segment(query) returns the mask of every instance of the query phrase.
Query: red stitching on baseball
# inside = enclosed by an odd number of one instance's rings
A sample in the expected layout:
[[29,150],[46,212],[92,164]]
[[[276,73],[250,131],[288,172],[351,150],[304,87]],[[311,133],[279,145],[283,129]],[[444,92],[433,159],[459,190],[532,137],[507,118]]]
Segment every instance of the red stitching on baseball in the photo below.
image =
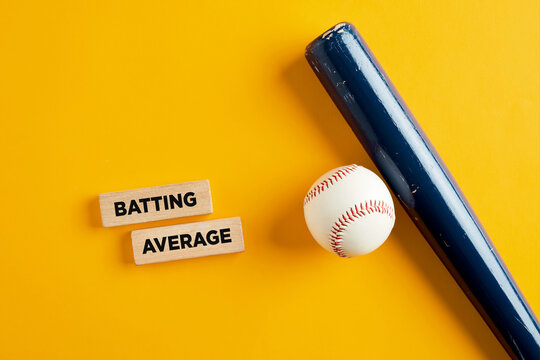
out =
[[343,234],[349,224],[365,216],[375,212],[388,215],[392,220],[394,217],[393,207],[382,201],[376,201],[370,200],[350,208],[340,217],[336,221],[332,227],[330,233],[330,245],[334,253],[341,257],[349,257],[344,251],[342,247]]
[[333,185],[333,181],[337,182],[348,174],[349,174],[361,167],[355,164],[352,165],[344,167],[338,170],[332,174],[326,179],[322,181],[310,190],[306,196],[304,200],[304,207],[310,201],[326,189]]

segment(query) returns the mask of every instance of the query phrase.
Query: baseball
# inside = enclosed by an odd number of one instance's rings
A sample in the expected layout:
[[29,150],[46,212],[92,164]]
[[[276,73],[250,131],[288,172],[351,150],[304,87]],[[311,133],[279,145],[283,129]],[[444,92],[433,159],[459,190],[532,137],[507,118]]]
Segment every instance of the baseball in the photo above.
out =
[[388,237],[394,225],[395,219],[394,207],[391,195],[383,181],[373,172],[361,166],[353,164],[334,169],[321,176],[310,188],[304,200],[304,216],[309,230],[316,241],[325,249],[336,254],[341,257],[352,257],[366,254],[378,248]]

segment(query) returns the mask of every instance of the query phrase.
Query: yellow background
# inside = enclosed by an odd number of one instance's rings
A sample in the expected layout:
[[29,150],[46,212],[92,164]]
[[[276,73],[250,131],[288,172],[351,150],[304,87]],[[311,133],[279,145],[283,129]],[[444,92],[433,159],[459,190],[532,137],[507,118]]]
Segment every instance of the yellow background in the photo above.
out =
[[[338,21],[348,20],[357,26],[459,183],[535,312],[540,312],[540,70],[540,7],[537,1],[280,1],[260,2],[168,1],[57,1],[35,2],[2,0],[0,7],[0,148],[1,152],[0,359],[147,359],[168,358],[329,359],[362,358],[458,359],[507,358],[504,351],[398,204],[396,227],[386,244],[368,256],[345,260],[324,251],[311,239],[303,220],[301,200],[314,180],[328,170],[351,162],[375,168],[303,58],[306,44]],[[243,253],[137,267],[133,264],[130,235],[132,229],[241,215],[247,250]],[[112,228],[101,228],[97,197],[99,193],[209,178],[215,211],[212,215]]]

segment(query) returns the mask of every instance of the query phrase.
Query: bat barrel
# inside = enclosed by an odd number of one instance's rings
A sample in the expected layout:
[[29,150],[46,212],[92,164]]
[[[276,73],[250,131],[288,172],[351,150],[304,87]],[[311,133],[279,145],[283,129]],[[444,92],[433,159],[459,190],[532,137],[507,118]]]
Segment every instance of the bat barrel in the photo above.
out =
[[512,358],[521,359],[538,359],[540,355],[540,334],[538,321],[494,247],[486,232],[450,173],[408,108],[354,26],[348,23],[340,23],[309,44],[306,50],[306,57],[310,65],[389,185],[421,232]]

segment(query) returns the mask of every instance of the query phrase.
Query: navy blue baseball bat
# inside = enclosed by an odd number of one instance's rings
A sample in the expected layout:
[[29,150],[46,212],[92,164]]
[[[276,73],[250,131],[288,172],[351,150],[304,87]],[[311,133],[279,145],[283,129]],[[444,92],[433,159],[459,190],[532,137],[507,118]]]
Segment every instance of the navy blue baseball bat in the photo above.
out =
[[403,100],[354,26],[349,23],[340,23],[320,36],[307,46],[305,55],[312,68],[398,199],[416,225],[509,354],[513,359],[540,359],[540,327],[534,314],[493,245],[485,230],[450,173]]

